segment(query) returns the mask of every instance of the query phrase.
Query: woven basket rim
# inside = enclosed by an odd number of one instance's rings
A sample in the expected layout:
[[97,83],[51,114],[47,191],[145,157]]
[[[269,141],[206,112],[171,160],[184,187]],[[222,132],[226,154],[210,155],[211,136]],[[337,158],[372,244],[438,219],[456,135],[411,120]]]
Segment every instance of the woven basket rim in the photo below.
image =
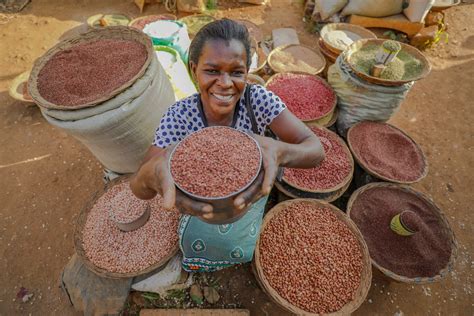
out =
[[165,13],[163,14],[153,14],[142,16],[137,17],[131,20],[128,25],[130,27],[134,27],[133,24],[141,20],[152,17],[170,17],[170,19],[165,19],[168,20],[177,20],[177,19],[176,15],[169,13]]
[[361,39],[369,39],[367,38],[377,39],[377,35],[366,28],[362,26],[357,25],[348,23],[329,23],[322,28],[320,32],[320,38],[323,43],[325,48],[332,52],[336,54],[340,54],[344,50],[341,50],[331,45],[331,43],[325,41],[324,35],[329,32],[339,30],[346,30],[354,33],[361,36]]
[[318,41],[318,46],[320,50],[320,51],[330,62],[335,63],[336,60],[339,55],[340,54],[336,54],[328,49],[325,45],[324,42],[321,37],[320,37]]
[[454,268],[454,263],[457,256],[458,246],[455,235],[444,213],[434,202],[429,196],[408,186],[399,184],[383,182],[379,182],[375,183],[369,183],[357,189],[351,196],[348,202],[346,214],[350,217],[351,211],[354,203],[361,194],[369,190],[376,188],[391,188],[401,190],[408,193],[413,194],[431,206],[434,212],[433,213],[437,215],[439,220],[443,223],[443,227],[450,240],[451,248],[451,255],[446,267],[440,270],[436,276],[432,277],[419,277],[411,278],[400,275],[380,265],[371,257],[372,264],[386,276],[398,282],[413,284],[423,284],[435,282],[440,280],[447,276]]
[[[242,24],[246,26],[249,32],[249,35],[251,35],[258,41],[256,42],[260,42],[264,40],[264,36],[262,31],[260,27],[255,23],[247,19],[240,18],[238,19],[234,19],[234,21],[235,21]],[[255,33],[252,35],[247,25],[251,25],[254,29],[258,30],[257,34],[260,36],[255,36],[254,37]]]
[[422,79],[426,77],[430,73],[431,69],[431,65],[426,56],[414,47],[404,43],[399,42],[402,48],[402,50],[412,55],[418,59],[424,65],[423,70],[419,76],[413,78],[402,80],[389,80],[376,77],[366,74],[358,70],[351,57],[358,50],[367,44],[375,44],[380,45],[387,40],[385,39],[360,39],[360,40],[353,42],[344,52],[345,61],[349,66],[354,73],[360,78],[368,82],[380,85],[387,86],[398,86]]
[[[119,94],[131,86],[137,79],[141,78],[150,64],[152,59],[156,58],[154,52],[151,39],[140,30],[126,26],[111,26],[102,28],[94,28],[76,36],[61,41],[51,48],[39,58],[34,63],[28,83],[28,90],[35,103],[44,108],[58,110],[75,110],[95,106]],[[144,45],[147,54],[147,58],[139,71],[133,77],[123,84],[98,99],[81,104],[72,106],[66,106],[55,104],[43,98],[38,89],[38,77],[41,71],[48,61],[58,53],[75,45],[98,40],[101,39],[120,39],[136,41]]]
[[288,74],[292,75],[311,76],[315,78],[333,93],[334,97],[334,100],[330,108],[327,113],[326,113],[320,117],[311,119],[301,120],[302,122],[307,123],[314,123],[314,121],[320,120],[324,118],[329,115],[332,115],[337,105],[337,96],[334,90],[325,79],[317,75],[314,75],[303,72],[283,72],[279,73],[276,73],[269,78],[266,83],[265,88],[269,89],[268,88],[268,87],[272,82],[272,81],[281,76],[290,75]]
[[[338,190],[332,192],[324,193],[320,192],[316,193],[305,191],[301,191],[303,192],[301,196],[299,196],[288,190],[285,186],[289,187],[295,190],[299,190],[286,183],[285,181],[275,181],[275,185],[279,191],[290,198],[296,199],[301,198],[307,198],[321,200],[319,201],[331,202],[335,201],[345,193],[349,187],[352,181],[353,177],[349,180],[346,185]],[[307,195],[309,196],[302,196]]]
[[[372,268],[368,248],[362,234],[352,220],[342,211],[333,205],[327,202],[314,199],[294,199],[281,202],[274,206],[264,217],[261,228],[261,232],[263,232],[268,223],[281,211],[285,209],[287,205],[295,203],[303,202],[315,205],[321,207],[326,207],[340,220],[345,223],[356,237],[361,251],[363,264],[360,284],[356,291],[355,299],[345,304],[341,310],[324,315],[338,316],[347,315],[358,309],[362,304],[367,296],[371,285],[372,275]],[[299,315],[308,315],[315,316],[320,314],[310,313],[292,304],[285,299],[275,290],[271,287],[264,274],[262,266],[260,262],[260,243],[261,233],[257,240],[256,245],[254,259],[258,282],[262,284],[265,291],[275,302],[286,310]]]
[[202,13],[197,13],[199,14],[191,14],[178,19],[178,20],[186,25],[190,37],[194,37],[197,33],[192,33],[190,32],[187,24],[185,21],[192,21],[192,19],[196,19],[196,18],[200,19],[205,17],[206,18],[210,18],[211,20],[212,21],[208,23],[210,23],[217,20],[216,17],[215,17],[211,15]]
[[95,14],[87,18],[86,23],[90,29],[91,28],[95,29],[97,28],[112,27],[110,26],[94,26],[93,23],[98,19],[93,19],[99,17],[101,18],[105,16],[110,16],[114,15],[121,16],[125,17],[129,22],[130,24],[131,18],[128,14],[120,13],[98,13],[100,14]]
[[11,81],[8,92],[10,96],[16,100],[29,103],[34,102],[31,98],[27,99],[23,93],[18,93],[18,88],[22,85],[24,85],[28,83],[28,79],[30,75],[30,71],[28,70],[27,70],[18,75]]
[[326,189],[316,190],[312,190],[305,188],[299,186],[290,182],[282,175],[282,181],[283,181],[290,186],[295,188],[299,190],[311,193],[329,193],[337,191],[347,186],[347,184],[351,182],[354,172],[354,160],[350,150],[344,140],[338,135],[334,132],[325,127],[315,127],[323,130],[323,131],[327,132],[333,136],[335,136],[340,145],[342,145],[344,151],[349,158],[350,165],[351,167],[350,171],[346,177],[337,185],[332,188]]
[[[322,72],[324,69],[326,65],[326,59],[325,57],[320,51],[308,46],[300,44],[290,44],[288,45],[283,45],[276,48],[271,51],[268,56],[267,61],[267,62],[272,70],[276,73],[286,73],[291,72],[298,73],[298,72],[312,75],[316,75]],[[316,67],[316,71],[311,73],[302,71],[293,71],[279,70],[272,62],[272,57],[279,52],[292,47],[299,47],[304,48],[309,50],[319,57],[322,62],[322,65],[318,65],[319,67],[320,68]]]
[[[419,145],[407,134],[402,130],[398,128],[391,124],[384,122],[374,122],[374,123],[387,125],[388,126],[396,131],[400,132],[404,136],[415,145],[415,147],[420,155],[424,164],[423,170],[419,178],[411,181],[404,181],[396,179],[392,179],[382,175],[375,171],[370,169],[362,160],[356,153],[350,139],[351,132],[353,131],[355,127],[362,123],[367,121],[360,121],[349,128],[348,132],[346,137],[349,148],[356,162],[369,174],[377,178],[381,179],[385,181],[390,182],[401,184],[411,184],[416,183],[420,181],[426,177],[428,173],[428,162],[424,153]],[[372,120],[368,122],[373,122]]]
[[75,251],[81,261],[89,270],[102,277],[115,279],[130,278],[146,274],[155,270],[156,270],[164,265],[174,256],[175,256],[179,249],[179,244],[177,241],[176,245],[169,254],[164,257],[158,262],[145,269],[139,271],[126,273],[112,272],[96,266],[88,258],[85,253],[82,243],[82,232],[87,219],[88,215],[99,198],[112,187],[121,183],[129,181],[130,175],[122,176],[115,179],[106,184],[103,188],[99,189],[86,204],[81,211],[76,221],[76,224],[74,232],[74,245]]

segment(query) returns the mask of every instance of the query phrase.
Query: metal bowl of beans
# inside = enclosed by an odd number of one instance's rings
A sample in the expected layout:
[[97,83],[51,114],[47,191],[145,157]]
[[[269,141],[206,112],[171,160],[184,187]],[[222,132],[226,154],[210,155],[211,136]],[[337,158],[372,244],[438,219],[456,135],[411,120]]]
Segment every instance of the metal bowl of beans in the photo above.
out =
[[235,208],[234,203],[235,198],[257,181],[263,181],[259,175],[262,171],[262,153],[258,142],[248,134],[229,127],[214,126],[202,129],[189,135],[178,144],[171,153],[169,161],[169,168],[177,189],[193,200],[213,205],[213,219],[199,218],[204,221],[211,224],[226,224],[234,222],[243,217],[251,205],[248,205],[242,209]]

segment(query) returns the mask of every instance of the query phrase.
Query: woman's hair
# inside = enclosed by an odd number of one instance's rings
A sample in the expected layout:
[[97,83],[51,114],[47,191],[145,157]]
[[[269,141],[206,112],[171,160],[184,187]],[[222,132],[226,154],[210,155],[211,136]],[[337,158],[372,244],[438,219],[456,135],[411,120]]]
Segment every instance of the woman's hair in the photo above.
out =
[[250,48],[250,40],[248,30],[244,25],[232,20],[224,18],[210,23],[204,26],[195,36],[191,43],[189,51],[189,61],[197,65],[202,52],[202,50],[206,42],[212,40],[222,40],[229,42],[233,39],[241,42],[245,49],[247,58],[246,63],[248,69],[251,63]]

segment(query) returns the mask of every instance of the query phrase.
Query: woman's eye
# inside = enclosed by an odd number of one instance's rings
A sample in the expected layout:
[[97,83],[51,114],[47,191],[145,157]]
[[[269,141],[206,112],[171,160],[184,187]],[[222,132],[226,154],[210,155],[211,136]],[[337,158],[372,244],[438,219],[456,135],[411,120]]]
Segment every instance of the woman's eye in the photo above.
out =
[[238,76],[239,77],[244,75],[244,72],[242,71],[235,71],[231,74],[234,76]]
[[210,69],[204,71],[208,72],[206,73],[213,74],[217,74],[218,72],[218,70]]

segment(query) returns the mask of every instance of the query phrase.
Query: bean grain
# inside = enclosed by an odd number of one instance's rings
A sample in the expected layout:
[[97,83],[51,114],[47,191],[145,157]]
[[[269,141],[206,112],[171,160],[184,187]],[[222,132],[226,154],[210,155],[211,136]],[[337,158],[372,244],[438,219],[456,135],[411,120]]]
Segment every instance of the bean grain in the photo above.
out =
[[109,213],[113,198],[122,192],[126,192],[131,199],[133,195],[127,181],[112,187],[98,199],[90,211],[83,230],[83,246],[86,256],[94,265],[110,272],[123,273],[137,272],[157,263],[168,255],[176,248],[178,241],[177,227],[178,227],[179,214],[178,210],[166,211],[162,206],[162,198],[158,196],[150,201],[151,213],[148,222],[143,226],[133,231],[127,232],[122,232],[109,217]]
[[361,281],[362,273],[362,253],[357,238],[345,223],[340,220],[327,208],[300,201],[289,205],[286,209],[282,210],[270,220],[261,233],[260,240],[258,247],[261,255],[261,264],[265,277],[272,288],[281,296],[292,304],[306,311],[314,313],[328,313],[337,311],[354,298]]

